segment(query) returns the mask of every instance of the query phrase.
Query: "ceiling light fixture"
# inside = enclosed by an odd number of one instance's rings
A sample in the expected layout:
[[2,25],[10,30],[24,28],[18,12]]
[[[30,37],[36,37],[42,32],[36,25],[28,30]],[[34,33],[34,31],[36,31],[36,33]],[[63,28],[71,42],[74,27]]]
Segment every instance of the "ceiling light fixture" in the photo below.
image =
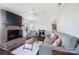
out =
[[39,14],[41,14],[43,10],[39,10],[34,8],[32,8],[29,13],[29,16],[26,17],[27,19],[33,21],[37,19],[35,18],[37,18]]

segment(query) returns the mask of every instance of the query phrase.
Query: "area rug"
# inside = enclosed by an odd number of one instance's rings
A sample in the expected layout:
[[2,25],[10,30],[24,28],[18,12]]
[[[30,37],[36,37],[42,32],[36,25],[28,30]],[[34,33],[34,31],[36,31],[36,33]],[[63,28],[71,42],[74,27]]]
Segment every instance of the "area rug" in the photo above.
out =
[[[33,45],[33,50],[32,51],[27,49],[23,49],[23,47],[24,45],[23,45],[16,49],[11,52],[12,54],[17,55],[36,55],[39,49],[39,46],[43,43],[41,42],[37,43],[39,42],[35,42]],[[24,44],[26,45],[25,46],[30,48],[32,46],[29,44]]]

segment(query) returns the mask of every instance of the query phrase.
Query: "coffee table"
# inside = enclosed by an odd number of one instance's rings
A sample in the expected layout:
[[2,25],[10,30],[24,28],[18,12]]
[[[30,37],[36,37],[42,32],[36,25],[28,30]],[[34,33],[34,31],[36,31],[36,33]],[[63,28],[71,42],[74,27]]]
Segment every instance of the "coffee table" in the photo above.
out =
[[[39,50],[39,46],[42,45],[42,41],[37,41],[33,44],[34,46],[33,47],[33,51],[27,49],[23,49],[23,45],[16,49],[11,52],[12,54],[17,55],[37,55]],[[26,45],[27,45],[27,44],[26,43]],[[28,46],[29,46],[29,45],[28,44]]]

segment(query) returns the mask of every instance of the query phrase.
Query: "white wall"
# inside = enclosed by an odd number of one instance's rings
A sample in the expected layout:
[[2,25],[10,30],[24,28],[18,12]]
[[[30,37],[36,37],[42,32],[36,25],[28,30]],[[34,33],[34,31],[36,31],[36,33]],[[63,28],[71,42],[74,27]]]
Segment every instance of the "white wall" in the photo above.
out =
[[67,4],[64,9],[62,13],[60,18],[58,20],[57,27],[58,31],[62,32],[75,36],[79,38],[79,4],[75,3],[77,4],[72,3],[74,4]]
[[47,18],[43,18],[41,19],[37,21],[36,20],[35,27],[36,30],[42,29],[41,30],[51,31],[50,19],[49,18],[45,19]]
[[25,24],[29,23],[27,26],[31,27],[29,26],[33,24],[33,27],[28,29],[31,30],[37,30],[41,29],[42,30],[51,31],[51,27],[50,18],[49,18],[42,17],[38,18],[34,21],[29,21],[25,20]]
[[[50,18],[43,18],[39,17],[41,18],[36,18],[38,19],[34,21],[30,21],[26,19],[23,20],[24,27],[23,25],[22,29],[23,27],[23,36],[24,36],[28,35],[26,33],[26,27],[27,25],[30,32],[30,30],[34,30],[38,31],[40,29],[41,30],[45,30],[46,32],[50,32],[51,30],[51,23]],[[30,28],[30,25],[34,25],[32,26]]]

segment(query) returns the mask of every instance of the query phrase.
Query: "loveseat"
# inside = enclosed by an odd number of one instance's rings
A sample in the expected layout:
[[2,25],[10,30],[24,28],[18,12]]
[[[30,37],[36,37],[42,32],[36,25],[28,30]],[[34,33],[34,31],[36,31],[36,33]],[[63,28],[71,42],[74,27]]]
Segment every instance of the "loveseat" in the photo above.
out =
[[39,50],[39,54],[42,55],[50,55],[54,52],[51,52],[54,50],[66,52],[75,54],[79,54],[79,42],[78,44],[79,40],[79,39],[75,37],[64,33],[56,32],[57,33],[52,33],[59,36],[60,40],[58,40],[58,41],[54,43],[54,41],[52,44],[52,40],[51,36],[53,36],[52,34],[50,37],[46,37],[43,43],[44,44],[40,46]]

